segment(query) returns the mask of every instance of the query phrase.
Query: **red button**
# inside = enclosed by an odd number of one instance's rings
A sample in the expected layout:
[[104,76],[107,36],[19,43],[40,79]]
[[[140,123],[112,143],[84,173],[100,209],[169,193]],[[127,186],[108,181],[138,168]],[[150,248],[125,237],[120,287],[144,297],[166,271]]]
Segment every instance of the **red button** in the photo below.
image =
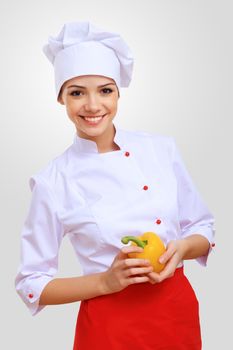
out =
[[130,156],[130,153],[129,152],[125,152],[125,156],[128,157]]
[[159,224],[157,225],[161,224],[161,220],[159,219],[157,219],[156,222],[156,224]]
[[212,243],[211,246],[214,247],[215,247],[215,243]]
[[28,295],[29,298],[33,298],[34,295],[31,293],[29,294]]
[[143,188],[143,190],[148,190],[148,186],[145,185]]

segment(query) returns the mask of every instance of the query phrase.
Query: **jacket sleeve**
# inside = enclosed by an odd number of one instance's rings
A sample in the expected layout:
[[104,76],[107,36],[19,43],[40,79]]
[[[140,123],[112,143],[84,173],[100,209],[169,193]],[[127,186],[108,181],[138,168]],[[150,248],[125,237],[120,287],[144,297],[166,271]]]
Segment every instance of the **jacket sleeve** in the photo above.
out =
[[214,220],[213,216],[210,212],[200,195],[193,182],[186,168],[179,152],[173,139],[172,141],[173,145],[173,168],[177,181],[177,191],[178,211],[181,234],[182,238],[189,236],[193,234],[199,234],[204,236],[208,240],[210,244],[210,248],[208,254],[204,256],[197,258],[197,261],[202,265],[206,265],[208,256],[214,245],[214,235],[215,231],[213,226],[214,224]]
[[32,192],[32,197],[28,212],[21,234],[21,251],[20,264],[15,281],[16,290],[29,309],[32,315],[36,315],[44,306],[39,305],[39,299],[42,291],[48,282],[52,280],[57,271],[58,263],[58,252],[63,236],[63,228],[61,223],[58,218],[57,211],[57,203],[47,183],[40,176],[30,177],[30,185]]

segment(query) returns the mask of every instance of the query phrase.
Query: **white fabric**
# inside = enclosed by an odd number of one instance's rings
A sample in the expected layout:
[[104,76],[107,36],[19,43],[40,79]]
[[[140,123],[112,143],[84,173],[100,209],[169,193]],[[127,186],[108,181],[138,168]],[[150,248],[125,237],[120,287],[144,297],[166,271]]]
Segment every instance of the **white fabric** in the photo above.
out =
[[[64,153],[52,161],[42,170],[30,179],[30,184],[32,191],[32,198],[30,208],[22,232],[21,264],[16,279],[16,289],[34,316],[43,308],[38,306],[39,296],[45,285],[54,278],[57,271],[59,248],[64,235],[68,235],[85,274],[90,274],[105,271],[111,264],[115,256],[123,245],[120,239],[125,235],[139,235],[146,231],[157,232],[166,244],[171,240],[188,236],[194,233],[203,234],[212,244],[213,240],[213,218],[200,197],[183,163],[172,138],[144,133],[116,129],[115,141],[121,149],[117,151],[99,153],[95,142],[83,139],[75,135],[74,142]],[[197,259],[202,265],[206,265],[207,255]],[[157,223],[157,219],[161,219],[161,223]],[[147,191],[143,186],[148,186]]]
[[56,94],[58,96],[63,83],[68,80],[75,77],[85,75],[101,75],[114,79],[118,87],[127,87],[131,81],[133,66],[133,59],[131,51],[119,34],[106,31],[93,25],[88,22],[72,22],[64,25],[57,37],[49,37],[48,42],[43,48],[45,54],[54,66]]

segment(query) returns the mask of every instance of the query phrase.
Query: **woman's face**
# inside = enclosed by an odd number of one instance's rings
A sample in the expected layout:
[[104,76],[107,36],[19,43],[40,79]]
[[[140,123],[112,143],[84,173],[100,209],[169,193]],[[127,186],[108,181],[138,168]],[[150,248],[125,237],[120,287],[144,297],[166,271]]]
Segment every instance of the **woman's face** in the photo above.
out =
[[90,139],[94,139],[111,130],[113,126],[112,121],[116,115],[118,98],[119,98],[118,89],[113,79],[107,77],[94,75],[87,75],[73,78],[64,83],[59,98],[59,102],[65,105],[67,113],[70,119],[75,125],[78,135],[83,138]]

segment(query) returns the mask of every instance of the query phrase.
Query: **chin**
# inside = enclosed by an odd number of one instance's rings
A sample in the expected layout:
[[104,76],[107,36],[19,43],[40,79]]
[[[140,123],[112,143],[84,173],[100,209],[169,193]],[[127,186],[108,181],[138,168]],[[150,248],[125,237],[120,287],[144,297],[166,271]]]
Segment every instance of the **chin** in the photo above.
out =
[[77,130],[78,134],[82,136],[82,135],[86,135],[88,137],[97,137],[104,133],[105,129],[101,128],[98,128],[98,130],[93,128],[88,128],[88,130],[82,129],[78,129],[77,127]]

